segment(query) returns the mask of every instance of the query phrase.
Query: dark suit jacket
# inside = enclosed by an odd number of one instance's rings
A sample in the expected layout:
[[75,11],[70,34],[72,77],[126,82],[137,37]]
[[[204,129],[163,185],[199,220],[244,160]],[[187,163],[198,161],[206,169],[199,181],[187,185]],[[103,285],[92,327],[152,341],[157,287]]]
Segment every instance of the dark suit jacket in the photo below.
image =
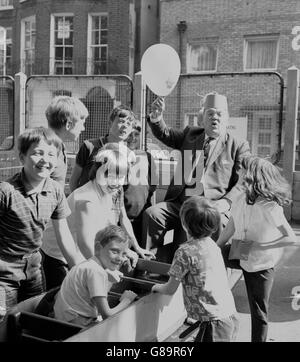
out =
[[[229,133],[220,136],[207,161],[206,167],[203,177],[204,196],[212,200],[218,200],[224,197],[232,201],[241,191],[239,187],[235,187],[238,181],[238,171],[242,157],[250,154],[250,149],[247,141],[235,137]],[[191,154],[197,150],[202,150],[205,137],[205,132],[203,128],[187,126],[184,130],[178,130],[168,127],[163,120],[153,124],[148,117],[148,123],[155,137],[167,146],[181,151],[182,159],[182,169],[179,163],[175,172],[175,175],[168,189],[165,197],[165,201],[176,200],[186,187],[184,175],[184,170],[190,171],[192,160],[188,157],[184,157],[184,150],[190,150],[187,154]],[[178,184],[179,177],[176,179],[181,172],[183,182]]]

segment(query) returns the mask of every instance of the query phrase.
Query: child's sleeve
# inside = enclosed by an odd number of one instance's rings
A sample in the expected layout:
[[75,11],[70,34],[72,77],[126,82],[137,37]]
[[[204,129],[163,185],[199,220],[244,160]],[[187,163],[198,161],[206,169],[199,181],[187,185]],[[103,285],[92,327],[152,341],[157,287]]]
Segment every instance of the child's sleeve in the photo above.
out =
[[91,298],[96,297],[107,297],[108,291],[108,278],[106,272],[104,271],[99,270],[99,271],[93,269],[88,271],[87,284],[88,291]]
[[2,182],[0,182],[0,216],[4,215],[7,209],[8,201],[8,197],[7,192],[5,186],[6,185]]
[[281,206],[274,202],[275,203],[271,202],[273,203],[268,203],[266,206],[265,213],[266,217],[271,225],[272,225],[278,228],[284,224],[285,218],[283,211],[283,209]]
[[177,280],[181,281],[187,273],[189,268],[188,258],[186,254],[182,248],[180,248],[176,250],[168,275],[173,277]]
[[71,211],[68,205],[68,203],[63,191],[58,187],[56,191],[56,195],[57,205],[53,212],[51,216],[51,219],[63,219],[68,217],[71,213]]

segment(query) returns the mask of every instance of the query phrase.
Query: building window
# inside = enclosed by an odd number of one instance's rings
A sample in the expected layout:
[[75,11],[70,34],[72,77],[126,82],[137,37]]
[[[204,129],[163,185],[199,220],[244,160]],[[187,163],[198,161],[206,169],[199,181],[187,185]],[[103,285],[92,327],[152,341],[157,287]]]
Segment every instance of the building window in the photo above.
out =
[[211,72],[217,70],[217,62],[218,44],[217,40],[208,40],[199,42],[188,44],[187,49],[187,73],[202,72]]
[[72,96],[72,92],[67,90],[54,90],[52,94],[53,98],[57,96],[67,96],[71,97]]
[[264,116],[259,118],[259,129],[262,130],[271,130],[272,128],[272,118],[268,116]]
[[13,7],[13,0],[0,0],[0,10],[12,9]]
[[12,75],[12,28],[10,27],[4,28],[0,27],[0,75]]
[[278,48],[278,36],[260,36],[256,37],[249,37],[245,38],[244,63],[244,70],[273,70],[277,68]]
[[107,74],[108,52],[108,18],[107,14],[89,14],[88,31],[88,48],[87,52],[88,56],[87,65],[87,74]]
[[34,16],[32,16],[21,20],[21,66],[22,72],[28,76],[34,73],[35,55],[35,50],[36,28],[36,21]]
[[73,74],[73,15],[65,14],[60,15],[53,15],[51,25],[50,58],[50,74],[64,75]]
[[184,119],[184,127],[189,126],[197,126],[198,124],[199,119],[198,114],[188,113],[186,113]]

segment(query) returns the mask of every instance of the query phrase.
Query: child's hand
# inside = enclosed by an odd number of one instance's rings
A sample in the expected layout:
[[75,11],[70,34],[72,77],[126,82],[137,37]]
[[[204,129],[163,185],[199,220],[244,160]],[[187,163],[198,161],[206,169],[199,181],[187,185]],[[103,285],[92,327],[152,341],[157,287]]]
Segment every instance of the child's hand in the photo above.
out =
[[147,259],[155,259],[156,257],[151,251],[144,249],[140,247],[135,251],[142,257],[140,258]]
[[154,284],[151,289],[152,292],[159,292],[160,290],[160,286],[162,285],[158,284]]
[[106,269],[106,270],[108,277],[108,281],[112,283],[116,283],[120,282],[121,278],[123,277],[123,273],[118,270],[115,270],[113,271],[109,269]]
[[132,268],[135,268],[139,257],[137,253],[130,249],[127,249],[127,257],[129,258],[131,265]]
[[125,290],[122,294],[120,298],[120,302],[121,301],[125,299],[129,300],[130,302],[134,301],[134,300],[137,296],[137,294],[130,290]]

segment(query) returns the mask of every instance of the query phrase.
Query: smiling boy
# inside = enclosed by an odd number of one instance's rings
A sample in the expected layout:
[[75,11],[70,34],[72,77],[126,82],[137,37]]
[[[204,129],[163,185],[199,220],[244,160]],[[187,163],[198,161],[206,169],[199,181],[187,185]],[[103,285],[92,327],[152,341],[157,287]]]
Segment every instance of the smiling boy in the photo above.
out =
[[136,294],[130,290],[125,290],[120,298],[120,302],[117,306],[110,308],[107,298],[108,292],[113,284],[117,280],[110,280],[110,273],[117,272],[126,259],[128,250],[128,236],[123,229],[115,225],[109,225],[96,234],[94,246],[94,256],[71,269],[64,280],[56,300],[54,307],[55,318],[60,320],[85,326],[97,320],[105,319],[127,307],[135,298]]
[[48,222],[52,219],[53,225],[59,245],[69,264],[73,265],[81,260],[80,255],[77,251],[67,224],[66,218],[70,213],[63,191],[57,182],[50,179],[50,175],[57,163],[57,158],[61,148],[61,142],[54,132],[42,127],[28,129],[18,137],[18,148],[20,160],[23,166],[22,170],[11,178],[4,182],[0,182],[0,292],[5,296],[1,303],[1,309],[7,310],[20,301],[39,294],[44,291],[41,263],[40,249],[43,233]]

